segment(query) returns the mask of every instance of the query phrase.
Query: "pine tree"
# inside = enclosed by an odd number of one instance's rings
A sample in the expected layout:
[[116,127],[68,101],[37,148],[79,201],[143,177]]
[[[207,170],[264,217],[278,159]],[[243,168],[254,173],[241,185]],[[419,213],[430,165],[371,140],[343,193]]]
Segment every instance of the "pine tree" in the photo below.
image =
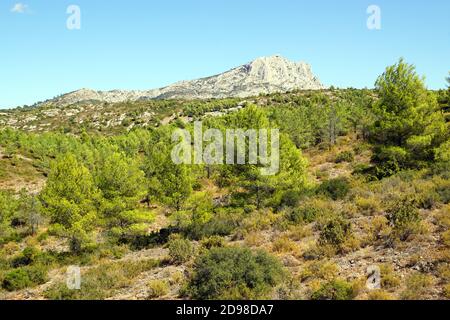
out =
[[12,220],[14,215],[18,208],[18,202],[14,199],[13,195],[8,192],[2,191],[0,189],[0,243],[12,235],[14,230],[11,225]]
[[428,92],[422,79],[416,74],[415,67],[406,63],[401,58],[398,63],[387,68],[385,72],[376,80],[376,89],[380,98],[375,104],[373,109],[377,119],[371,130],[371,140],[376,144],[374,161],[385,167],[387,176],[405,167],[421,165],[434,159],[434,149],[445,141],[446,129],[444,118],[438,107],[435,95]]
[[103,197],[101,208],[108,229],[113,236],[119,238],[127,238],[144,234],[147,228],[147,224],[153,220],[153,215],[138,208],[139,203],[145,197],[145,179],[144,172],[140,170],[137,162],[127,157],[121,153],[113,152],[106,155],[103,161],[96,179],[98,187],[102,191]]
[[192,186],[193,180],[191,174],[191,170],[188,165],[181,164],[179,165],[172,162],[171,155],[172,144],[166,137],[156,143],[150,142],[146,151],[146,157],[144,165],[145,174],[148,180],[148,198],[152,201],[158,201],[168,205],[179,211],[192,192]]
[[48,178],[46,187],[42,192],[40,197],[42,204],[42,210],[50,219],[53,232],[63,237],[69,239],[70,247],[73,252],[79,252],[86,246],[91,243],[91,239],[92,233],[96,226],[98,218],[97,214],[97,210],[101,197],[101,193],[95,185],[93,178],[88,169],[78,162],[73,155],[62,155],[52,167]]
[[44,219],[41,213],[42,209],[41,208],[41,204],[37,196],[33,195],[28,195],[24,189],[20,194],[19,203],[20,203],[16,217],[22,223],[27,227],[32,235],[36,234],[41,224],[43,223]]

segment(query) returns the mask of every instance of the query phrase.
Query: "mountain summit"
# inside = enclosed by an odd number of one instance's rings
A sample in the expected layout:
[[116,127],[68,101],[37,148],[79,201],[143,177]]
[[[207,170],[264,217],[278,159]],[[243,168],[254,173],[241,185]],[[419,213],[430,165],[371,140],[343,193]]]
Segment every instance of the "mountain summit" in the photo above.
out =
[[302,62],[293,62],[278,55],[267,57],[261,57],[249,63],[215,76],[188,81],[182,81],[163,88],[141,91],[125,91],[121,90],[105,91],[96,91],[88,89],[83,89],[63,95],[47,102],[60,106],[65,106],[80,102],[93,101],[110,102],[110,103],[151,99],[201,99],[235,97],[243,98],[260,94],[291,91],[296,89],[305,90],[316,90],[324,88],[317,77],[313,75],[309,64]]

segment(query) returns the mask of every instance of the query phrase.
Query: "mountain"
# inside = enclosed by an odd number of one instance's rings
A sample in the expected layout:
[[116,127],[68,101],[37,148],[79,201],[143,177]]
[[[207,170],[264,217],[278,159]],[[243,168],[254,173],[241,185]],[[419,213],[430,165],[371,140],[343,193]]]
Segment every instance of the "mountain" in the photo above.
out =
[[249,63],[215,76],[188,81],[182,81],[163,88],[141,91],[125,91],[121,90],[105,91],[96,91],[88,89],[83,89],[69,93],[45,102],[44,104],[54,104],[58,106],[66,106],[80,102],[97,101],[113,103],[129,101],[156,99],[202,99],[236,97],[243,98],[264,93],[286,92],[298,89],[303,90],[316,90],[324,88],[317,77],[312,73],[310,65],[303,62],[293,62],[278,55],[267,57],[261,57]]

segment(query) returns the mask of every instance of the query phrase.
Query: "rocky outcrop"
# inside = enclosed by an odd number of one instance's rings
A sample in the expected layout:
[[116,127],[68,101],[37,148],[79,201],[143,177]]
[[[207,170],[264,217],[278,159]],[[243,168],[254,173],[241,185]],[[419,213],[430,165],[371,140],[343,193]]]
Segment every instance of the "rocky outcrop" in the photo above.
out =
[[83,89],[66,94],[44,103],[51,103],[61,107],[81,102],[87,102],[96,101],[114,103],[128,101],[155,99],[202,99],[236,97],[243,98],[263,94],[296,90],[316,90],[324,88],[317,77],[312,72],[309,64],[302,62],[293,62],[278,55],[259,58],[249,63],[215,76],[189,81],[183,81],[163,88],[143,91],[124,91],[120,90],[106,91],[96,91],[88,89]]

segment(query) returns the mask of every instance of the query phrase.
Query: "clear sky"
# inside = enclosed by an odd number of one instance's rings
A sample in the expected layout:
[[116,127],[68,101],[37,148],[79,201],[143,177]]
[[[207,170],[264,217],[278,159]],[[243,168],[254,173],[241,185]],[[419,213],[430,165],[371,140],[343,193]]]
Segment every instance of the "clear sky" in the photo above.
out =
[[[262,56],[280,54],[292,60],[302,60],[311,64],[314,72],[324,84],[342,87],[372,87],[376,78],[386,66],[394,63],[401,57],[416,65],[419,73],[425,75],[428,88],[445,88],[445,78],[450,70],[450,0],[315,0],[311,1],[297,0],[97,0],[0,0],[0,108],[29,104],[81,88],[90,88],[98,90],[123,89],[148,89],[162,86],[181,80],[193,79],[222,72]],[[81,10],[81,30],[67,30],[67,8],[71,4],[78,5]],[[381,8],[381,30],[368,30],[367,25],[367,7],[373,4]]]

